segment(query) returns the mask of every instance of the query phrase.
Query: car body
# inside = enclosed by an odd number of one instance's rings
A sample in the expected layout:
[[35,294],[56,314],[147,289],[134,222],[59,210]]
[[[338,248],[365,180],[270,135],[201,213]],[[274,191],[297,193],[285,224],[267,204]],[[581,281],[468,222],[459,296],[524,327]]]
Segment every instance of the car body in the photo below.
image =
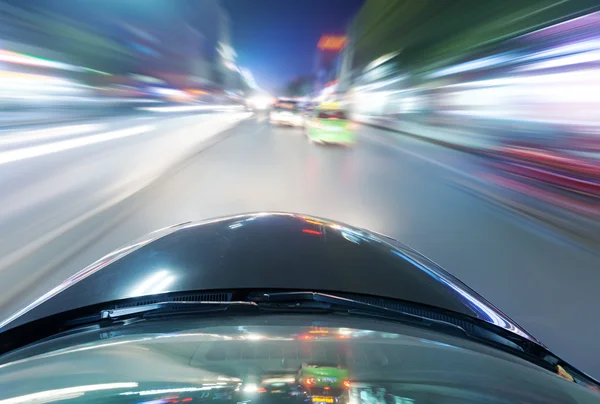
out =
[[298,101],[288,100],[280,100],[272,106],[269,116],[269,123],[276,125],[281,125],[298,127],[304,125],[304,118],[300,109]]
[[12,403],[43,401],[194,403],[203,401],[306,404],[313,403],[335,404],[385,402],[422,402],[434,396],[442,402],[520,402],[539,403],[592,402],[599,399],[597,382],[549,351],[546,347],[482,297],[428,259],[390,237],[334,221],[288,212],[260,212],[172,226],[155,232],[98,260],[0,324],[0,399]]
[[356,140],[356,124],[350,120],[346,111],[341,108],[338,104],[323,104],[314,110],[305,125],[306,135],[311,142],[320,143],[326,143],[348,145],[353,145]]

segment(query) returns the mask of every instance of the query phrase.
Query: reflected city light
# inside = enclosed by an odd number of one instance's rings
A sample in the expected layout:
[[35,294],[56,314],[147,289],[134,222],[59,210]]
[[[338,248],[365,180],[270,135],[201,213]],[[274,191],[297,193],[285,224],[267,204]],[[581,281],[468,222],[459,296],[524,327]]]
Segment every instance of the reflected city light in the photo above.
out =
[[166,291],[175,280],[175,276],[166,270],[161,270],[156,272],[142,280],[142,282],[133,289],[131,293],[132,296],[139,296],[158,293]]
[[257,341],[263,339],[265,339],[265,336],[258,334],[252,333],[245,335],[245,339],[253,341]]
[[119,383],[112,383],[78,386],[44,391],[6,399],[0,400],[0,404],[10,404],[29,403],[33,402],[38,403],[42,403],[62,400],[80,397],[87,392],[91,392],[105,390],[114,389],[133,388],[138,387],[138,383],[132,382],[123,382]]
[[254,393],[258,391],[258,387],[257,384],[251,383],[247,384],[245,384],[242,388],[242,390],[246,393]]

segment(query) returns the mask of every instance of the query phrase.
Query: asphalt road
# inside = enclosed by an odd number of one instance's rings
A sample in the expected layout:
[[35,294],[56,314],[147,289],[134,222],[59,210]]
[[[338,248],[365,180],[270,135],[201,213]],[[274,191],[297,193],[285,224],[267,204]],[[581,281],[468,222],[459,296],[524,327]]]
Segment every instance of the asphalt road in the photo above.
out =
[[[595,337],[600,334],[598,315],[600,275],[600,256],[551,229],[485,199],[475,190],[486,184],[480,179],[483,168],[477,157],[379,129],[361,126],[356,147],[348,148],[310,144],[298,128],[272,127],[261,117],[240,113],[169,116],[162,114],[126,117],[111,121],[87,121],[82,124],[106,125],[69,138],[87,138],[99,131],[118,134],[98,142],[60,149],[42,155],[16,153],[7,159],[8,146],[0,144],[0,254],[1,311],[5,317],[104,254],[144,234],[175,223],[237,213],[261,211],[292,211],[341,221],[390,235],[428,256],[487,298],[564,358],[593,376],[600,377],[600,348]],[[64,141],[59,137],[42,142]]]

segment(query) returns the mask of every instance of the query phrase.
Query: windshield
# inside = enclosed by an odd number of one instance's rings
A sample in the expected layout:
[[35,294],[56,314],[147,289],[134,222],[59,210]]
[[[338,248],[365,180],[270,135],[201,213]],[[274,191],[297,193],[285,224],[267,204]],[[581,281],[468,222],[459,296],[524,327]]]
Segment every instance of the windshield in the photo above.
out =
[[332,111],[322,110],[318,112],[318,114],[317,118],[322,119],[329,119],[333,120],[337,119],[339,120],[343,120],[347,119],[346,114],[342,111]]
[[[516,345],[535,357],[523,359],[535,367],[542,354],[600,380],[600,320],[600,1],[595,0],[0,0],[0,353],[64,333],[65,315],[97,307],[85,315],[100,316],[106,302],[116,305],[135,299],[141,307],[162,301],[231,303],[250,291],[286,291],[360,296],[364,303],[417,304],[433,325],[452,317],[457,334],[472,319],[512,334],[492,343],[487,332],[477,336],[483,344]],[[324,363],[325,377],[341,379],[350,362],[311,359],[297,363],[303,374]],[[393,399],[373,391],[356,395],[373,404],[411,404],[400,393]],[[49,322],[2,342],[6,331],[46,318]],[[40,383],[42,391],[81,386],[73,376],[71,386]],[[383,311],[364,316],[392,322]],[[317,306],[314,320],[317,327],[325,309]],[[232,404],[252,404],[244,397]],[[512,377],[509,368],[497,376]]]
[[[9,402],[27,402],[35,397],[51,397],[53,401],[86,402],[92,401],[133,403],[162,401],[179,403],[213,401],[233,403],[246,401],[276,403],[353,403],[370,404],[382,400],[389,402],[481,403],[532,402],[588,403],[598,399],[596,393],[585,386],[565,381],[556,373],[533,368],[520,359],[463,339],[427,331],[417,331],[413,328],[367,320],[356,321],[330,316],[321,316],[321,326],[315,328],[311,316],[303,315],[194,320],[184,319],[161,320],[107,328],[101,332],[89,332],[59,338],[5,357],[0,370],[0,399]],[[499,377],[505,373],[511,374],[511,378]],[[106,339],[107,332],[115,335]]]

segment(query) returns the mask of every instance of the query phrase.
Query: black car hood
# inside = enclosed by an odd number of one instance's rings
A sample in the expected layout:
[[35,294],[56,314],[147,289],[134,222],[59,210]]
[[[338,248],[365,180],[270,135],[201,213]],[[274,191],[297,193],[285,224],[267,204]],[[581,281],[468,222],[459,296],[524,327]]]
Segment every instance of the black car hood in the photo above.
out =
[[480,296],[436,265],[422,256],[392,239],[369,231],[322,219],[287,213],[258,213],[174,226],[154,233],[147,238],[108,255],[72,277],[3,323],[5,329],[64,311],[105,302],[170,292],[231,290],[240,289],[288,289],[354,293],[403,300],[437,307],[477,318],[510,330],[533,341],[538,342]]

